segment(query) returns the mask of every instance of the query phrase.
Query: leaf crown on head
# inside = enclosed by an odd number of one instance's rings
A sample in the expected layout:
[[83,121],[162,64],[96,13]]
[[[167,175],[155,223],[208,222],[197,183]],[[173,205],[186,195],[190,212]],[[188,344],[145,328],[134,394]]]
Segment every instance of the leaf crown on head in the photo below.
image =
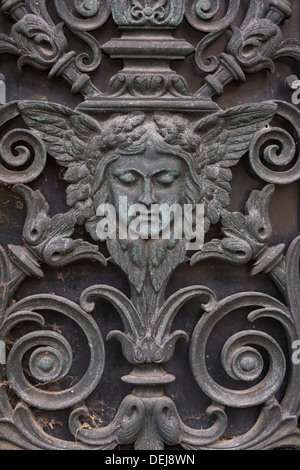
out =
[[253,135],[271,121],[277,110],[277,104],[270,101],[262,103],[238,106],[225,111],[219,111],[195,123],[182,115],[166,113],[147,114],[143,112],[135,112],[109,118],[105,123],[101,124],[91,117],[63,106],[49,103],[22,102],[18,107],[27,125],[43,140],[48,152],[61,165],[67,168],[64,178],[69,184],[67,191],[67,204],[75,209],[79,224],[93,220],[95,216],[95,195],[104,181],[104,175],[108,164],[120,154],[129,155],[142,153],[152,137],[158,149],[166,147],[171,154],[176,154],[185,160],[188,165],[193,183],[186,192],[190,191],[187,202],[203,203],[205,207],[205,230],[219,221],[222,209],[229,205],[230,183],[232,176],[231,169],[247,151]]

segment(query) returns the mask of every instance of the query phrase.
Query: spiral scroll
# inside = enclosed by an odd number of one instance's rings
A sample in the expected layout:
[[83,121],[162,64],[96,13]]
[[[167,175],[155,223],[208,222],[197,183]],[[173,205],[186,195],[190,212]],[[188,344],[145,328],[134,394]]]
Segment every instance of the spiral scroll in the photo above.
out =
[[[285,307],[277,300],[266,295],[251,292],[232,296],[219,303],[218,307],[212,312],[201,319],[196,327],[191,341],[190,360],[195,377],[202,390],[211,398],[221,404],[233,407],[248,407],[266,403],[279,389],[282,384],[286,369],[285,358],[280,346],[269,334],[259,331],[247,330],[236,333],[225,342],[221,354],[222,365],[229,376],[235,380],[247,383],[254,380],[259,382],[254,385],[250,383],[250,388],[243,390],[228,389],[218,384],[210,375],[206,363],[206,347],[210,336],[215,325],[230,312],[242,307],[262,307],[248,315],[248,320],[252,321],[262,316],[276,318],[288,330],[291,322]],[[263,348],[267,353],[270,361],[268,370],[266,374],[262,374],[264,364],[262,356],[257,348]]]
[[[0,181],[8,184],[23,183],[27,183],[32,181],[38,177],[44,169],[46,162],[46,152],[43,142],[35,135],[28,130],[24,129],[14,129],[6,134],[3,138],[0,145],[0,154],[4,163],[0,167]],[[8,167],[17,168],[13,170]]]
[[203,32],[208,33],[199,43],[195,52],[195,60],[199,68],[204,72],[211,73],[215,71],[220,61],[214,56],[208,58],[208,63],[205,64],[202,57],[206,48],[217,40],[229,27],[238,13],[240,1],[230,1],[226,13],[223,18],[215,21],[209,21],[214,19],[220,8],[219,0],[199,0],[195,2],[194,0],[188,0],[186,3],[186,8],[185,15],[188,22],[196,29]]
[[25,335],[16,342],[9,353],[6,366],[7,376],[16,395],[28,404],[44,410],[55,410],[62,409],[78,404],[92,392],[100,380],[104,366],[104,346],[101,334],[94,320],[85,313],[82,309],[72,302],[64,298],[52,295],[35,295],[19,301],[7,310],[4,325],[6,333],[18,323],[30,318],[41,323],[41,316],[35,311],[52,310],[61,313],[76,322],[85,334],[90,348],[90,362],[84,376],[71,388],[57,392],[41,390],[37,385],[32,385],[26,378],[22,365],[23,359],[26,353],[30,353],[29,364],[29,369],[31,377],[42,384],[61,380],[69,373],[72,363],[72,351],[68,342],[62,335],[55,332],[44,330],[32,332]]
[[96,69],[100,64],[102,56],[100,46],[98,42],[89,32],[98,28],[106,22],[110,13],[110,9],[107,0],[91,0],[93,1],[77,0],[74,2],[75,12],[82,17],[75,16],[66,6],[63,2],[55,0],[56,9],[58,14],[72,33],[88,44],[91,49],[92,53],[91,57],[85,53],[78,54],[75,60],[78,70],[84,73],[90,72]]
[[61,19],[65,22],[67,26],[77,30],[87,31],[91,31],[96,29],[103,25],[109,16],[110,12],[109,2],[106,0],[91,0],[93,1],[76,0],[74,5],[76,12],[80,14],[83,18],[79,18],[70,11],[68,9],[64,3],[58,0],[55,0],[55,6],[58,13]]
[[[14,129],[6,133],[2,138],[0,145],[0,181],[7,184],[26,183],[31,182],[39,176],[45,167],[47,154],[43,142],[37,135],[26,129]],[[0,126],[2,126],[20,115],[17,101],[6,105],[2,106],[0,113]]]
[[[296,144],[290,133],[281,128],[270,127],[255,134],[250,144],[249,155],[250,164],[255,174],[267,182],[278,184],[288,184],[298,180],[300,177],[300,156]],[[278,101],[278,109],[277,114],[293,126],[296,132],[298,143],[300,136],[300,111],[294,106],[284,102]]]

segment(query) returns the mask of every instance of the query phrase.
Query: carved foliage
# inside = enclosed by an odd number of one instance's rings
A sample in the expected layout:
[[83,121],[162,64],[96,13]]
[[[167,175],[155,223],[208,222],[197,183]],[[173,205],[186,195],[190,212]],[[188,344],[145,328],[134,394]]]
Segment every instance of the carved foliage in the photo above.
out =
[[117,24],[124,26],[158,25],[163,26],[177,26],[182,20],[184,12],[184,2],[181,0],[174,0],[170,1],[162,0],[124,0],[120,1],[112,0],[112,10],[113,16]]

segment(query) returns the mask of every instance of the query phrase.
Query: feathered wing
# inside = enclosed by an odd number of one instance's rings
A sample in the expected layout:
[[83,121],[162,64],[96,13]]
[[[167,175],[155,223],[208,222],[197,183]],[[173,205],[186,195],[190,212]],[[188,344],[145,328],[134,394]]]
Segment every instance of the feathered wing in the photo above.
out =
[[97,162],[93,160],[93,155],[87,155],[86,150],[93,137],[101,134],[101,130],[97,122],[87,116],[77,112],[64,106],[50,103],[34,102],[25,102],[19,103],[19,109],[25,122],[43,141],[49,154],[62,166],[68,168],[63,178],[70,183],[67,189],[67,203],[70,207],[74,207],[77,212],[78,223],[83,223],[84,220],[93,215],[92,201],[90,197],[93,180],[94,169]]
[[84,161],[86,148],[92,136],[96,134],[101,134],[101,130],[96,121],[84,115],[64,106],[50,103],[32,102],[20,102],[19,109],[26,124],[35,131],[44,142],[50,155],[54,157],[60,165],[68,167],[70,163]]
[[208,231],[210,224],[214,224],[219,221],[222,209],[228,206],[230,202],[229,196],[231,189],[230,183],[232,176],[231,167],[238,163],[239,159],[248,151],[251,139],[256,132],[268,125],[276,113],[277,109],[277,105],[272,102],[265,102],[258,104],[237,106],[225,111],[220,112],[208,118],[204,118],[199,122],[194,130],[199,135],[201,144],[198,155],[197,168],[197,172],[203,186],[203,197],[202,201],[205,207],[205,231]]

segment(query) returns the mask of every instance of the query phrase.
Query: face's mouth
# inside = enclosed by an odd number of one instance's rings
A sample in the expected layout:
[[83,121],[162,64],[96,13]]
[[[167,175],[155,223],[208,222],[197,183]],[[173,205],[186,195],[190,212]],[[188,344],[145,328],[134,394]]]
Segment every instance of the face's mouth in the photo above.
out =
[[172,212],[168,217],[164,217],[161,211],[157,212],[156,211],[152,212],[150,210],[140,213],[136,213],[128,217],[126,224],[126,228],[130,236],[146,239],[156,239],[163,236],[166,229],[168,234],[170,229],[172,233],[172,227],[174,219],[174,215]]

